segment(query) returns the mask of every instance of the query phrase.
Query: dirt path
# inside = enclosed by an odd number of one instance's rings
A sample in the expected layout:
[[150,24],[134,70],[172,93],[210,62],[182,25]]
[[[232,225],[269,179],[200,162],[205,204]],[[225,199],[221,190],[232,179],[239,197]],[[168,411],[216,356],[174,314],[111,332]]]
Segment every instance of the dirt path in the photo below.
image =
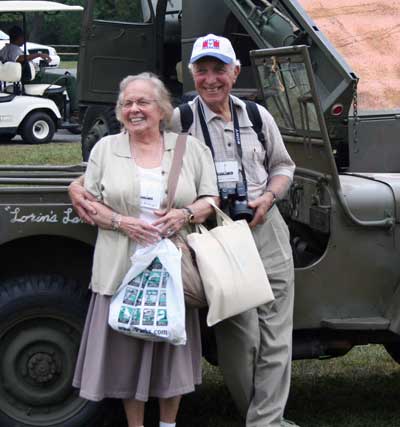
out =
[[361,109],[381,109],[400,108],[400,0],[382,0],[378,1],[358,0],[299,0],[302,5],[317,24],[319,28],[342,55],[360,78],[359,89],[359,104]]

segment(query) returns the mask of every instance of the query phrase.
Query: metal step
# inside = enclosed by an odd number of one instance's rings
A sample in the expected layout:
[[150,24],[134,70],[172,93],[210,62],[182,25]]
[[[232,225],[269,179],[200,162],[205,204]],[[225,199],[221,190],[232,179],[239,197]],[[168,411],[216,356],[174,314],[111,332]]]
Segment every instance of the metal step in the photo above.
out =
[[389,328],[390,322],[389,320],[383,317],[368,317],[364,318],[337,318],[323,319],[321,322],[322,326],[330,329],[343,330],[385,330]]

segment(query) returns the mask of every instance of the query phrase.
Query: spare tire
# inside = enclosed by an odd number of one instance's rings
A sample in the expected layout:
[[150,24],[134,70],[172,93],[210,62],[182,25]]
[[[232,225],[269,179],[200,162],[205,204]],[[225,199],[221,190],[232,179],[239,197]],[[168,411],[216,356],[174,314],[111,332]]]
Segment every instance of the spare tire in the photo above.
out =
[[0,427],[45,427],[82,427],[97,426],[98,417],[102,417],[101,410],[103,403],[90,402],[79,397],[78,392],[72,386],[72,380],[87,308],[88,294],[84,286],[79,285],[75,280],[70,280],[58,275],[35,275],[31,274],[4,280],[0,285],[0,339],[2,344],[0,348]]

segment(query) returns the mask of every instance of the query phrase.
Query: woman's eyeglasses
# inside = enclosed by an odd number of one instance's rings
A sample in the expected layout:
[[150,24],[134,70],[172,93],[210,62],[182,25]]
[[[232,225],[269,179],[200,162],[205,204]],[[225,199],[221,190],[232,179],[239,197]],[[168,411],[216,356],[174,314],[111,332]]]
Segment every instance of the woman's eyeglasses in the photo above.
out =
[[153,102],[157,102],[157,100],[155,99],[151,99],[141,98],[137,100],[127,100],[123,102],[120,104],[122,108],[127,109],[128,109],[132,108],[135,103],[138,108],[144,108],[142,109],[149,108]]

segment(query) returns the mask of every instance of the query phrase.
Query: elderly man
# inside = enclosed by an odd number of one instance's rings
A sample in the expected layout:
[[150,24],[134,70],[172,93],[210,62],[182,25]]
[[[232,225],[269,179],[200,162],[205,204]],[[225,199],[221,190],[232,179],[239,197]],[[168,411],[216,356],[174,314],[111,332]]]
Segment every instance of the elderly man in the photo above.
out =
[[[198,95],[189,105],[192,111],[192,124],[188,130],[191,134],[211,145],[217,172],[219,189],[233,189],[239,181],[247,190],[249,205],[255,211],[250,225],[275,296],[275,301],[222,322],[215,327],[218,351],[218,359],[227,385],[238,407],[246,416],[246,427],[275,427],[294,424],[282,419],[289,391],[291,370],[291,352],[294,287],[294,271],[288,230],[274,202],[285,194],[293,178],[294,164],[287,153],[278,129],[271,115],[261,106],[257,106],[262,122],[262,130],[265,140],[265,148],[255,132],[244,102],[230,94],[240,72],[240,64],[228,39],[210,34],[195,41],[189,65]],[[178,132],[181,128],[181,110],[175,109],[171,128]]]
[[[189,120],[189,132],[209,145],[213,154],[218,177],[218,184],[221,192],[235,193],[239,184],[247,193],[249,207],[253,209],[254,215],[250,222],[256,244],[268,275],[275,297],[274,301],[224,321],[215,326],[219,362],[226,383],[237,405],[246,418],[246,427],[267,427],[296,426],[282,418],[290,388],[294,288],[294,270],[288,229],[274,202],[284,195],[291,183],[295,166],[287,152],[278,129],[271,115],[261,106],[257,105],[257,112],[262,124],[262,139],[255,131],[245,103],[230,93],[240,72],[240,64],[228,39],[210,34],[195,41],[189,65],[198,96],[183,109],[175,109],[172,121],[172,130],[179,132],[183,127],[181,123],[189,119],[180,112],[190,109]],[[78,182],[70,186],[71,197],[78,214],[90,223],[86,210],[91,206]]]

